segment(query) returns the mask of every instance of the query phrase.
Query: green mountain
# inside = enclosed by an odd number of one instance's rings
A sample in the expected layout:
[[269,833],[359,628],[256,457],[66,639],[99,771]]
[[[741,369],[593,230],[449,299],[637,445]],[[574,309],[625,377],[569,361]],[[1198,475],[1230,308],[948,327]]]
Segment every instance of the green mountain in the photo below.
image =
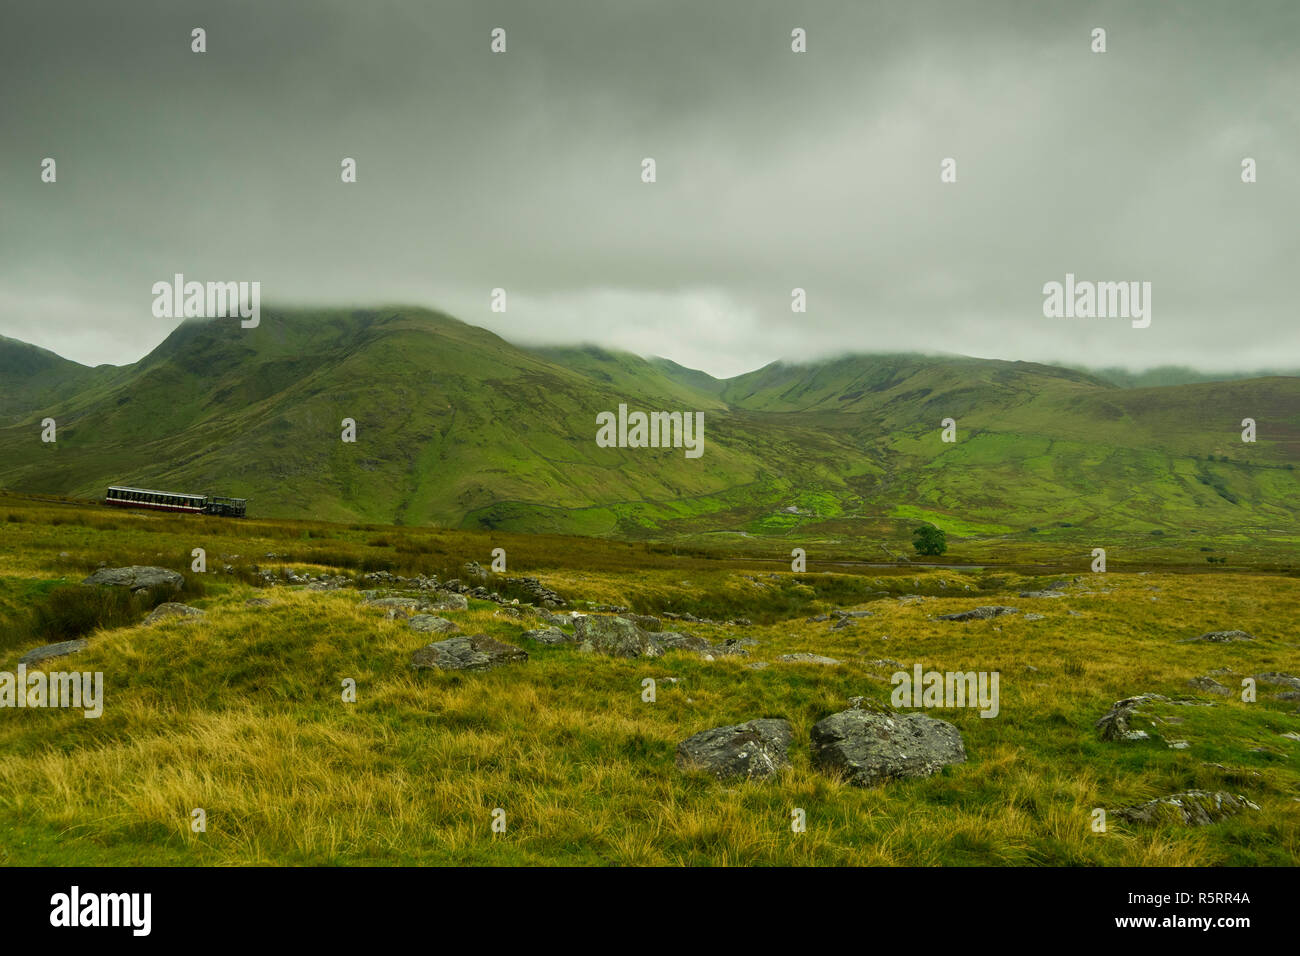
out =
[[91,369],[61,357],[50,351],[0,335],[0,425],[16,424],[39,410],[53,406],[100,381],[107,380],[119,371],[115,367],[107,366]]
[[1161,366],[1136,372],[1121,368],[1083,369],[1110,383],[1124,387],[1149,387],[1212,382],[1220,382],[1267,377],[1300,377],[1300,369],[1293,368],[1230,372],[1208,372],[1184,366]]
[[[723,381],[673,363],[590,347],[526,349],[439,313],[405,307],[374,310],[264,310],[259,328],[244,330],[235,319],[185,322],[140,363],[116,369],[88,369],[12,340],[0,341],[0,485],[16,491],[99,497],[112,482],[249,497],[251,514],[656,538],[705,532],[867,536],[927,519],[956,533],[1001,534],[1064,525],[1135,531],[1194,528],[1216,533],[1297,532],[1300,378],[1284,377],[1151,388],[1121,388],[1094,374],[1041,364],[923,355],[861,355],[808,364],[778,363]],[[682,448],[601,448],[596,443],[598,413],[630,410],[704,413],[704,456],[689,459]],[[41,443],[39,422],[48,415],[58,422],[58,442]],[[1240,422],[1248,416],[1258,421],[1258,443],[1242,443]],[[957,442],[941,441],[942,421],[955,419]],[[356,421],[356,443],[341,441],[345,418]]]

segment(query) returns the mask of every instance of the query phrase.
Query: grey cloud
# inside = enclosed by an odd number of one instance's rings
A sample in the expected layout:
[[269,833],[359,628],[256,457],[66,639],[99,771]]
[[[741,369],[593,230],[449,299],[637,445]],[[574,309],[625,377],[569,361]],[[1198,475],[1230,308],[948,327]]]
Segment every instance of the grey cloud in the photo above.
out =
[[[1290,274],[1297,259],[1297,6],[1285,3],[1164,5],[1039,3],[960,4],[726,3],[228,3],[44,3],[9,10],[0,43],[0,176],[5,184],[0,233],[0,331],[90,363],[134,361],[171,330],[149,312],[151,283],[179,271],[198,278],[260,279],[266,302],[405,302],[440,307],[516,339],[602,342],[728,375],[777,358],[907,348],[1133,367],[1177,362],[1218,369],[1300,363],[1300,332],[1291,320]],[[1155,289],[1153,326],[1043,319],[1041,286],[1071,271],[1082,278],[1151,280]],[[487,312],[492,287],[510,290],[511,313]],[[1109,53],[1088,53],[1090,27],[1107,27]],[[487,53],[491,27],[508,29],[509,53]],[[189,53],[190,27],[207,28],[209,53]],[[40,159],[59,160],[58,185],[38,182]],[[810,53],[789,53],[789,30],[808,29]],[[939,160],[957,158],[958,184],[939,184]],[[792,287],[808,289],[810,313],[789,313]],[[1239,161],[1258,159],[1260,183],[1240,184]],[[359,183],[340,184],[341,157],[358,159]],[[639,183],[641,157],[658,160],[659,183]]]

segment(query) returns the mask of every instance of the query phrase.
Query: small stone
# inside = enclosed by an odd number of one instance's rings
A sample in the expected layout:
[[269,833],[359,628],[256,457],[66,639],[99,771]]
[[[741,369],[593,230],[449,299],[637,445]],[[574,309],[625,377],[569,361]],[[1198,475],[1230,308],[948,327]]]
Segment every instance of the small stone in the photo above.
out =
[[798,652],[779,656],[779,660],[786,662],[805,663],[810,663],[822,665],[836,665],[841,663],[839,660],[821,655],[803,652]]
[[1004,615],[1020,613],[1017,608],[1004,606],[982,606],[967,611],[938,616],[938,620],[958,621],[985,620]]
[[518,661],[527,661],[527,652],[517,647],[496,640],[484,633],[470,636],[457,636],[419,648],[412,656],[412,666],[418,669],[425,668],[443,670],[478,670]]
[[189,621],[194,621],[204,616],[204,611],[179,603],[167,602],[156,607],[142,622],[146,625],[152,625],[171,618],[179,618]]
[[438,616],[425,614],[419,614],[409,618],[408,625],[412,631],[423,633],[452,633],[460,629],[451,621]]
[[1248,641],[1255,641],[1254,637],[1245,631],[1239,630],[1225,630],[1208,632],[1195,637],[1182,640],[1178,643],[1226,643]]
[[88,641],[84,639],[75,639],[42,646],[27,652],[20,657],[18,663],[23,664],[32,664],[55,658],[69,655],[85,649],[88,645]]

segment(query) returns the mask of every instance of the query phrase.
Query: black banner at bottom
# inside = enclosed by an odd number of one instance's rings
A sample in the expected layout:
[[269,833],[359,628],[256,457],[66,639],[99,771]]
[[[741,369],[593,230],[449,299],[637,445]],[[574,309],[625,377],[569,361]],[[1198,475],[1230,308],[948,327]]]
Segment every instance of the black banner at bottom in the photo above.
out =
[[689,931],[692,942],[736,937],[766,927],[816,928],[818,944],[838,935],[904,943],[958,939],[963,926],[982,940],[1041,940],[1045,928],[1061,939],[1185,939],[1193,934],[1226,945],[1258,931],[1275,934],[1292,923],[1295,871],[1248,869],[621,869],[617,870],[220,868],[202,869],[12,869],[0,870],[8,937],[79,934],[142,943],[148,941],[263,942],[374,942],[388,934],[408,935],[414,927],[476,925],[498,942],[513,931],[535,939],[560,933],[601,934],[609,943],[640,930],[653,936]]

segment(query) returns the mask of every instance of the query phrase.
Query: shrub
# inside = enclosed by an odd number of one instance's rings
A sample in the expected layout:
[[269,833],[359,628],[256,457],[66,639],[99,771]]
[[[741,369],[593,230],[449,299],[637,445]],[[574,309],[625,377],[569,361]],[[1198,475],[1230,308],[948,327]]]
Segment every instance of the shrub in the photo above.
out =
[[946,552],[946,535],[944,531],[932,525],[927,524],[917,527],[913,532],[913,547],[919,555],[941,555]]
[[[158,605],[178,598],[177,593],[167,586],[160,586],[133,593],[124,588],[77,584],[55,587],[29,609],[25,620],[0,639],[0,647],[14,647],[37,642],[46,644],[82,638],[98,629],[108,629],[135,624]],[[207,590],[199,579],[186,575],[181,594],[191,598],[200,596]]]

